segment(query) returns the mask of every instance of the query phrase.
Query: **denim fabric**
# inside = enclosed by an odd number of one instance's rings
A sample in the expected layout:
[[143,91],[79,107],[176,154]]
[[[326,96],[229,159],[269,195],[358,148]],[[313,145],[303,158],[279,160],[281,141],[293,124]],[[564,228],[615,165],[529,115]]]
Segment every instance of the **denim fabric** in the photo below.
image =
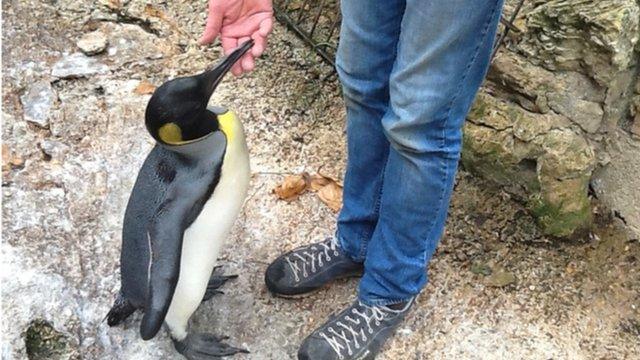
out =
[[462,144],[461,128],[477,91],[486,73],[503,1],[499,0],[341,0],[343,18],[337,60],[337,68],[343,87],[347,113],[348,161],[344,184],[344,205],[338,219],[337,236],[341,246],[352,259],[365,264],[365,272],[359,286],[359,299],[368,305],[386,305],[406,301],[420,292],[427,282],[426,268],[442,234]]

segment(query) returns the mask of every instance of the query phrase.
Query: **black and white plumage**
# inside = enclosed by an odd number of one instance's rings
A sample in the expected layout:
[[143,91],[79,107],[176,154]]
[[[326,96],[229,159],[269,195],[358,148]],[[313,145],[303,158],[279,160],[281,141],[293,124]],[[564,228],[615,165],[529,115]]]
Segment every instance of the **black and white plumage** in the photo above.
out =
[[[147,129],[158,142],[147,157],[139,173],[130,197],[124,219],[121,260],[121,290],[113,307],[107,316],[109,325],[116,325],[138,309],[144,312],[140,328],[141,337],[146,340],[154,337],[164,323],[167,327],[178,351],[190,359],[203,359],[234,354],[244,350],[224,344],[214,335],[188,333],[188,321],[200,303],[229,278],[214,274],[217,257],[246,197],[250,176],[248,151],[242,125],[233,113],[221,108],[207,108],[206,104],[219,81],[229,69],[253,44],[247,43],[214,68],[194,77],[173,80],[158,88],[149,103],[146,114]],[[203,108],[195,99],[202,96]]]

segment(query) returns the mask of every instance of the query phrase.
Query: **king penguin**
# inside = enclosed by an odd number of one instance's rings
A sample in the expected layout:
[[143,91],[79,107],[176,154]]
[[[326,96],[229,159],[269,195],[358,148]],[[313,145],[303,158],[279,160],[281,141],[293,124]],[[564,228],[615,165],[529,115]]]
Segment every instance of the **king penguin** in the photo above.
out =
[[231,53],[217,65],[196,76],[177,78],[166,82],[153,93],[145,111],[145,125],[156,143],[144,162],[131,193],[124,217],[121,258],[121,291],[106,318],[110,326],[117,325],[138,309],[144,312],[140,327],[140,336],[145,340],[153,338],[165,323],[177,351],[187,358],[201,360],[231,355],[247,351],[224,343],[221,338],[208,334],[188,332],[188,321],[201,302],[210,298],[230,276],[219,276],[215,270],[217,257],[226,237],[236,218],[246,197],[250,176],[248,152],[242,125],[232,112],[219,107],[208,107],[210,97],[226,73],[254,45],[252,39]]

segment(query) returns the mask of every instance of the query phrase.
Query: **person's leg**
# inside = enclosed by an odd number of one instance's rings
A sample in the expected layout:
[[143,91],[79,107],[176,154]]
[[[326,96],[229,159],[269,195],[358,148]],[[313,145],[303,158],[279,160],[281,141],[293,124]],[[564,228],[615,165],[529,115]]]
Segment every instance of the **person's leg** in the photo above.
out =
[[355,261],[363,262],[367,244],[377,223],[380,193],[382,185],[384,169],[389,149],[389,143],[384,134],[381,120],[389,105],[389,78],[396,56],[397,46],[405,0],[350,0],[341,2],[342,18],[339,47],[337,54],[337,70],[342,84],[347,113],[347,131],[348,157],[343,194],[343,207],[339,215],[336,235],[343,250]]
[[344,204],[339,219],[335,238],[302,246],[280,256],[270,264],[265,273],[265,284],[273,294],[286,297],[301,296],[317,289],[336,279],[361,275],[367,243],[377,222],[380,191],[389,147],[382,125],[382,118],[389,106],[389,79],[397,51],[397,44],[404,7],[404,0],[350,0],[341,2],[343,17],[337,60],[337,69],[343,85],[347,114],[348,160],[344,189]]
[[420,292],[427,280],[426,268],[442,234],[460,153],[463,122],[487,70],[503,0],[407,0],[406,11],[403,17],[397,58],[390,80],[390,108],[383,118],[382,125],[391,146],[385,171],[380,206],[380,215],[366,255],[365,272],[359,286],[359,298],[363,303],[371,305],[387,305],[407,301]]
[[[315,330],[303,343],[298,354],[298,359],[373,359],[407,313],[416,295],[426,283],[426,266],[435,249],[442,232],[461,147],[461,126],[487,69],[503,0],[407,0],[402,23],[397,55],[390,79],[390,105],[381,122],[385,135],[391,145],[384,168],[377,224],[366,249],[364,275],[360,282],[359,299]],[[364,141],[354,151],[358,154],[368,145]]]

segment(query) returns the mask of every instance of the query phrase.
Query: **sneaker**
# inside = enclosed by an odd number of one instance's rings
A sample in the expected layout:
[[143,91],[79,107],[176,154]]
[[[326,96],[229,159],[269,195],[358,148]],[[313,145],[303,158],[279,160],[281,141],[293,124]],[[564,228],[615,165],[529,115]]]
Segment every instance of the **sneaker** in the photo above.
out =
[[319,289],[334,280],[342,278],[361,276],[364,268],[362,263],[352,261],[340,248],[335,238],[329,238],[321,242],[300,247],[277,258],[267,269],[265,275],[265,281],[268,289],[275,295],[283,297],[298,297]]
[[386,341],[402,321],[413,304],[414,298],[405,303],[395,305],[391,308],[387,306],[368,306],[357,300],[349,307],[330,319],[305,339],[298,353],[298,360],[367,360],[374,359]]

